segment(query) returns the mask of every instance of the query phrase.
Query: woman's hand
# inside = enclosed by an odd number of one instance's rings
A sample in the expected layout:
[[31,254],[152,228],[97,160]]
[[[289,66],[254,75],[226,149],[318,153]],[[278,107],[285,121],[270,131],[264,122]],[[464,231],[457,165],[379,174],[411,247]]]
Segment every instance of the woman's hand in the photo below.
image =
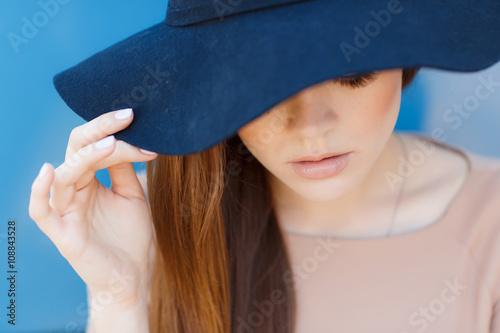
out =
[[[92,304],[93,311],[103,307],[128,309],[134,307],[139,303],[147,304],[149,288],[149,257],[154,231],[148,202],[131,162],[148,161],[156,158],[157,154],[148,154],[123,141],[116,140],[112,134],[128,126],[132,122],[133,114],[123,119],[116,119],[115,115],[126,115],[128,109],[106,113],[76,128],[71,132],[66,153],[65,162],[55,169],[47,162],[45,174],[36,178],[32,185],[29,207],[29,215],[52,241],[87,285],[92,300],[101,304]],[[111,181],[111,190],[104,186],[95,178],[95,171],[108,168]]]

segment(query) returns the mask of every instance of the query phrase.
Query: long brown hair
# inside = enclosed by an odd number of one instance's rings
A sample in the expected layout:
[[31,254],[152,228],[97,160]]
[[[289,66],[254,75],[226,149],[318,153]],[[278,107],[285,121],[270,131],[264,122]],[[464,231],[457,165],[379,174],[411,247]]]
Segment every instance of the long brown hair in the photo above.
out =
[[[246,148],[236,134],[228,139],[202,152],[184,156],[159,155],[156,159],[147,163],[147,191],[154,223],[155,235],[155,258],[152,277],[149,315],[150,331],[154,333],[178,332],[205,333],[293,332],[296,308],[294,289],[286,275],[291,269],[283,239],[273,210],[264,168]],[[413,79],[419,68],[403,69],[402,89],[406,87]]]

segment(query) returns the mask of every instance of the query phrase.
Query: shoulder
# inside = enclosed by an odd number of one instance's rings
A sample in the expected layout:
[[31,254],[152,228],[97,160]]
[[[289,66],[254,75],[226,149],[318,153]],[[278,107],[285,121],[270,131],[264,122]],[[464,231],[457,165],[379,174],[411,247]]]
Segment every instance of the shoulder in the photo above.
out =
[[488,156],[472,152],[468,150],[462,149],[461,150],[469,159],[471,167],[470,176],[473,180],[472,185],[476,193],[485,199],[489,198],[496,201],[496,206],[500,209],[499,201],[500,199],[500,157]]
[[[500,310],[500,158],[476,153],[466,149],[436,142],[436,146],[462,156],[468,163],[465,179],[451,205],[448,229],[455,239],[467,249],[475,266],[482,282],[490,293],[496,309]],[[451,157],[442,155],[436,161],[458,162]],[[445,164],[451,170],[455,170],[452,164]]]
[[464,202],[465,209],[462,227],[457,234],[468,248],[474,260],[480,276],[481,280],[490,292],[496,312],[500,311],[500,159],[472,153],[468,153],[473,164],[470,185],[470,189]]
[[487,156],[475,153],[468,151],[464,151],[468,155],[472,162],[474,169],[478,172],[484,175],[489,175],[494,178],[500,178],[500,157]]
[[409,161],[419,159],[411,156],[411,154],[424,156],[425,162],[417,168],[422,180],[416,184],[423,184],[429,188],[432,183],[434,185],[456,183],[460,189],[464,185],[469,177],[475,178],[473,184],[466,185],[472,185],[476,188],[489,188],[493,190],[500,190],[500,158],[491,156],[482,155],[454,145],[438,141],[420,134],[407,134],[404,139],[408,147]]
[[404,192],[405,199],[402,203],[404,206],[400,215],[400,219],[413,230],[427,226],[437,221],[442,217],[458,194],[469,189],[464,188],[469,172],[470,165],[468,156],[459,153],[452,148],[419,134],[407,133],[401,135],[406,150],[404,158],[407,162],[408,175],[406,181]]
[[413,229],[430,224],[441,219],[445,214],[453,215],[453,220],[449,226],[458,237],[468,238],[468,242],[474,242],[470,235],[479,235],[488,230],[497,235],[500,243],[500,158],[480,155],[465,149],[418,134],[404,134],[404,141],[407,151],[407,159],[414,168],[414,172],[407,180],[405,195],[407,199],[403,201],[408,214],[402,215],[403,220],[407,222]]

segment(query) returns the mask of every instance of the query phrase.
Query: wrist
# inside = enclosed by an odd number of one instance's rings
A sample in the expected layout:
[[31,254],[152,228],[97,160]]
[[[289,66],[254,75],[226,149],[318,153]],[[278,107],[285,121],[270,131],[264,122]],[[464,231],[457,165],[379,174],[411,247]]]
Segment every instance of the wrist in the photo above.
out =
[[91,296],[89,299],[89,305],[88,331],[95,333],[105,332],[108,333],[116,332],[125,333],[149,333],[148,304],[144,297],[138,298],[135,303],[112,303],[103,299],[95,298]]

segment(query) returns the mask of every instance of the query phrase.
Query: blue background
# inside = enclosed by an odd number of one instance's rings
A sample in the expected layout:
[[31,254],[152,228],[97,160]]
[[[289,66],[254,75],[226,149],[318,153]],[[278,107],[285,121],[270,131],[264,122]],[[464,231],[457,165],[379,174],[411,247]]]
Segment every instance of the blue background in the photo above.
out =
[[[87,316],[86,290],[83,282],[53,244],[29,217],[28,208],[31,185],[43,163],[48,161],[55,167],[63,163],[68,137],[74,127],[81,125],[84,121],[70,110],[58,96],[52,84],[52,76],[114,43],[163,20],[165,15],[167,1],[99,1],[95,0],[79,1],[65,0],[43,26],[16,51],[9,40],[10,32],[22,36],[23,17],[30,21],[43,9],[37,1],[2,1],[0,3],[0,104],[0,155],[2,159],[0,185],[3,190],[0,202],[0,332],[84,332]],[[448,137],[446,143],[480,154],[500,157],[500,88],[498,88],[467,117],[458,128],[452,128],[450,122],[444,118],[445,111],[455,103],[462,103],[472,96],[481,76],[492,75],[493,81],[500,82],[500,64],[476,73],[455,73],[432,69],[422,69],[409,89],[404,91],[401,110],[396,129],[430,134],[434,128],[442,128]],[[9,300],[7,296],[6,240],[7,222],[10,218],[17,222],[17,268],[16,327],[7,324],[6,309]],[[96,175],[104,185],[109,186],[109,178],[106,170],[101,170]],[[144,168],[144,164],[135,164],[136,169]],[[43,4],[54,0],[42,0]]]

